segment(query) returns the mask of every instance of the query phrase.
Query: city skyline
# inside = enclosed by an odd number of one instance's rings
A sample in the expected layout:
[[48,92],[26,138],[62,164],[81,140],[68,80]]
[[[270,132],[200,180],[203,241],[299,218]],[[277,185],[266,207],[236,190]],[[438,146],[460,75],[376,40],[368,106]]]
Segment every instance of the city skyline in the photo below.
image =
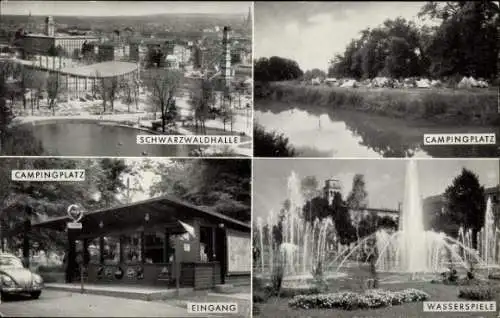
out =
[[328,61],[338,54],[342,54],[350,41],[355,38],[359,38],[360,31],[367,28],[373,28],[380,25],[387,19],[394,19],[399,16],[418,24],[424,23],[416,17],[425,2],[333,2],[329,3],[321,2],[302,2],[298,3],[280,2],[260,2],[255,4],[255,58],[277,56],[295,60],[304,71],[317,68],[327,71]]
[[[405,183],[406,160],[393,159],[379,160],[360,159],[356,160],[335,159],[337,160],[299,159],[290,160],[280,160],[258,159],[254,161],[253,170],[253,206],[254,220],[258,217],[266,218],[269,211],[279,212],[286,197],[287,191],[287,180],[293,170],[300,180],[308,175],[316,177],[320,190],[324,185],[324,180],[332,178],[339,180],[342,185],[342,197],[345,199],[351,190],[354,175],[358,173],[364,175],[370,208],[376,208],[397,209],[399,203],[403,203]],[[417,164],[422,198],[442,194],[445,190],[460,173],[463,167],[471,170],[478,175],[480,183],[486,187],[498,186],[499,182],[499,169],[498,160],[487,159],[477,160],[445,159],[447,160],[418,160]]]
[[165,14],[246,14],[252,8],[252,2],[222,2],[200,1],[159,2],[147,1],[141,1],[139,6],[137,1],[0,1],[1,10],[1,14],[6,15],[22,15],[45,16],[49,15],[56,16],[78,16],[95,17],[99,16],[108,17],[131,16],[141,16]]

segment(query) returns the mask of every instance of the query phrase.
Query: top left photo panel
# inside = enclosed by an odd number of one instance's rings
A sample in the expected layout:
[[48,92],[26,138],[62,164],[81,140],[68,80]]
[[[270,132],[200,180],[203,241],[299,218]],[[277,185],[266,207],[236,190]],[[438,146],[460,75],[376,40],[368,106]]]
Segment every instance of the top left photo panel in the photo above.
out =
[[253,108],[252,45],[253,2],[97,1],[0,1],[0,156],[22,156],[201,157],[252,157]]

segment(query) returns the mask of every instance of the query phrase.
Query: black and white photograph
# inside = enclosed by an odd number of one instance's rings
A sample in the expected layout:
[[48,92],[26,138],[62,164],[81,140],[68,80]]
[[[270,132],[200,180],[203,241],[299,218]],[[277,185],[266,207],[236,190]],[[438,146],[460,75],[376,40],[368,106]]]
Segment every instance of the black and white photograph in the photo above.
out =
[[[253,111],[252,86],[252,2],[105,1],[0,1],[0,100],[2,123],[1,155],[37,156],[42,154],[52,156],[143,156],[176,157],[201,156],[246,157],[252,155]],[[170,141],[169,136],[181,136]]]
[[331,159],[311,159],[299,158],[292,160],[259,158],[253,161],[253,316],[259,317],[497,317],[497,310],[466,310],[462,307],[447,313],[431,308],[425,312],[426,302],[448,301],[458,303],[484,301],[497,302],[500,282],[500,161],[495,159]]
[[[1,244],[0,261],[1,297],[0,316],[8,317],[207,317],[207,312],[230,313],[230,317],[251,317],[251,218],[250,201],[251,161],[247,159],[85,158],[0,158],[0,240]],[[211,304],[209,308],[202,308],[203,304]]]
[[259,157],[326,157],[361,158],[410,157],[423,158],[500,157],[500,94],[499,90],[500,54],[500,5],[498,1],[428,1],[394,2],[390,1],[272,2],[255,2],[254,45],[255,114],[254,139],[254,156]]

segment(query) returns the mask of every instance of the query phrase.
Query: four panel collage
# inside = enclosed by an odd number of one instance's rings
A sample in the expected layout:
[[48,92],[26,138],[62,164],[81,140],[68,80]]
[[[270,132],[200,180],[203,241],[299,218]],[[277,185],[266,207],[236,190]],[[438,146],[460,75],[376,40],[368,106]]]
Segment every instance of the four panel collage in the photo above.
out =
[[416,317],[500,317],[500,291],[500,3],[496,1],[335,2],[293,1],[24,1],[3,0],[0,9],[0,317]]

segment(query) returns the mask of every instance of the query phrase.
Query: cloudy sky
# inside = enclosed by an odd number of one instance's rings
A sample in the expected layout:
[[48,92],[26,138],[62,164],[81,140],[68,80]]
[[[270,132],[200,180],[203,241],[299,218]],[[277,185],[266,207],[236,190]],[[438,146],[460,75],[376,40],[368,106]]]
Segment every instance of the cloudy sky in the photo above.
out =
[[[269,211],[278,212],[286,198],[287,190],[287,179],[293,170],[301,179],[307,176],[315,176],[322,188],[325,179],[332,178],[339,179],[343,186],[343,197],[345,198],[351,189],[353,177],[356,173],[364,174],[370,207],[377,208],[390,208],[397,209],[399,201],[403,203],[406,160],[394,159],[377,160],[305,159],[294,158],[293,160],[283,159],[260,159],[254,160],[253,169],[254,178],[253,187],[254,191],[253,204],[254,218],[259,216],[266,218]],[[455,177],[460,174],[463,167],[473,171],[478,175],[480,183],[487,187],[499,185],[499,160],[457,160],[444,160],[434,159],[432,160],[419,160],[417,166],[419,177],[421,196],[425,197],[443,193]]]
[[135,16],[152,14],[171,13],[206,13],[229,14],[244,14],[248,12],[251,2],[220,2],[200,1],[196,2],[178,1],[163,2],[149,1],[22,1],[2,0],[0,3],[1,13],[11,15],[27,15],[31,11],[32,15],[50,15],[59,16],[63,15],[78,16]]
[[409,20],[413,20],[418,24],[423,23],[415,17],[425,2],[359,2],[255,2],[255,26],[254,37],[255,57],[269,57],[274,55],[293,59],[297,61],[303,70],[315,68],[327,69],[329,60],[337,53],[343,53],[347,44],[354,38],[358,37],[360,31],[368,27],[372,28],[381,24],[385,20],[389,18],[393,19],[400,16]]

